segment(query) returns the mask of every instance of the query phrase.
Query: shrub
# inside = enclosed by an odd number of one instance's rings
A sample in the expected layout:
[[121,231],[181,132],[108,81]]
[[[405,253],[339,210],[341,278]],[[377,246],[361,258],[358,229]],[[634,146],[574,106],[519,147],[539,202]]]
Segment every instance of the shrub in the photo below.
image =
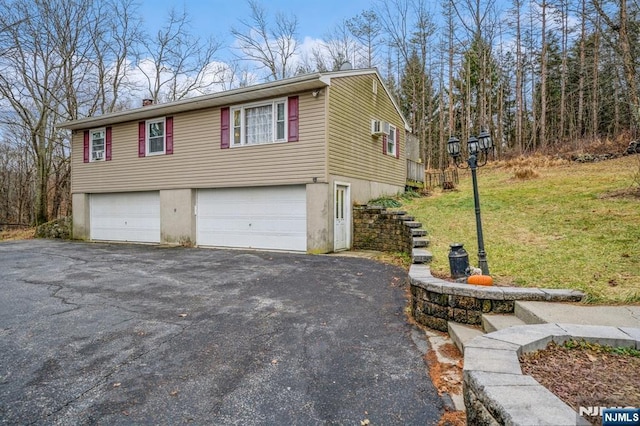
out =
[[71,239],[72,217],[65,217],[63,218],[54,220],[38,226],[36,229],[35,237],[40,238],[57,239],[55,238],[64,239]]
[[531,168],[525,167],[523,168],[517,168],[514,172],[514,177],[519,180],[526,180],[533,179],[539,177],[539,174],[534,170]]

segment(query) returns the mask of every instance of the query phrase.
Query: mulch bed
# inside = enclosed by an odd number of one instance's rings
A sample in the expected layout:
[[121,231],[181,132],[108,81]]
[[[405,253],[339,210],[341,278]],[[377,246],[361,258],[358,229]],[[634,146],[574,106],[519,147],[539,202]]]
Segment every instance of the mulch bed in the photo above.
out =
[[[573,342],[568,345],[558,345],[552,342],[546,349],[521,356],[520,360],[523,373],[531,376],[578,412],[580,407],[640,407],[640,357],[636,350],[633,356],[629,351],[623,350],[616,354],[612,348],[582,342]],[[599,418],[585,417],[589,421],[597,423]]]

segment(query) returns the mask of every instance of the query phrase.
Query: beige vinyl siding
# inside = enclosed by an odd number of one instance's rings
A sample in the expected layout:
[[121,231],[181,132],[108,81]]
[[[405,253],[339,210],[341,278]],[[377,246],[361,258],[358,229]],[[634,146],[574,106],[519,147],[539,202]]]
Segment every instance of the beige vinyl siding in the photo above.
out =
[[[332,79],[329,91],[328,122],[328,166],[330,174],[339,175],[400,186],[404,186],[406,182],[405,137],[404,123],[384,89],[374,73],[369,75],[355,76]],[[399,129],[399,141],[400,153],[399,158],[384,154],[382,136],[371,137],[371,119],[377,119],[387,121]],[[377,94],[373,93],[373,80],[377,79]]]
[[72,164],[72,193],[87,193],[137,191],[160,189],[201,188],[280,185],[311,183],[314,177],[321,181],[327,181],[325,139],[324,103],[309,93],[301,93],[299,97],[299,141],[283,143],[220,149],[220,108],[211,108],[174,115],[174,150],[172,155],[161,155],[138,158],[138,121],[112,125],[112,161],[83,163],[83,131],[76,131],[73,137]]

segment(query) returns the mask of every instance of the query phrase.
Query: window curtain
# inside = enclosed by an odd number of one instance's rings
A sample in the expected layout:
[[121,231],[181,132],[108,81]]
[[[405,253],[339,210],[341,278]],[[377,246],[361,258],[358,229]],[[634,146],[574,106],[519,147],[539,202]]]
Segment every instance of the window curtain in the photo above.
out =
[[272,105],[250,108],[245,109],[245,126],[246,144],[256,144],[273,141],[273,124]]

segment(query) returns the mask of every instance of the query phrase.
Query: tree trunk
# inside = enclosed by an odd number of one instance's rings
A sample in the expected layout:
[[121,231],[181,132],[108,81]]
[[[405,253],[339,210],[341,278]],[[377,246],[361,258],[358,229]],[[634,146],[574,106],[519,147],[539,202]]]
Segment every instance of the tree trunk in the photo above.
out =
[[585,51],[586,49],[585,43],[586,35],[586,22],[587,18],[586,13],[586,0],[582,0],[581,26],[581,32],[579,46],[579,63],[578,98],[578,107],[576,123],[576,143],[578,139],[583,137],[584,133],[584,113],[585,89],[586,55]]
[[524,110],[523,93],[523,68],[524,64],[522,50],[521,25],[521,4],[519,0],[516,0],[515,4],[516,12],[516,89],[516,143],[520,155],[522,155],[524,151],[523,138],[523,114]]
[[539,130],[540,146],[544,151],[547,147],[547,125],[546,121],[547,105],[547,49],[546,34],[547,4],[546,0],[542,0],[541,9],[541,45],[540,68],[540,125]]

